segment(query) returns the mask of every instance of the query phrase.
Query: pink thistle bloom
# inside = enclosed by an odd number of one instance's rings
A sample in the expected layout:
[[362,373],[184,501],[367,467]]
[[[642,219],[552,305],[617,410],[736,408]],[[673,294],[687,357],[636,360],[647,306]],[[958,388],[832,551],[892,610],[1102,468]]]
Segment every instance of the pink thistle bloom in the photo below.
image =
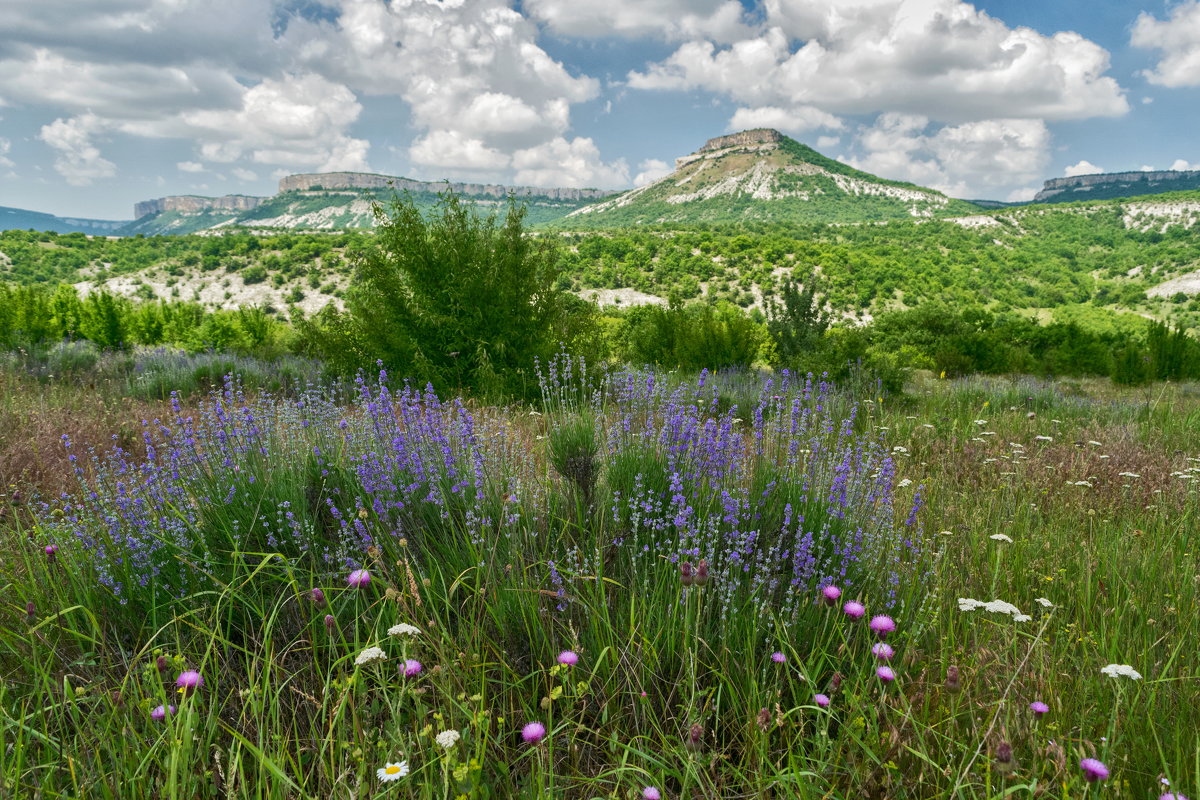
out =
[[332,615],[328,614],[324,617],[324,622],[328,632],[332,633],[336,625],[336,620]]
[[53,561],[59,548],[56,544],[50,544],[45,547],[45,553],[48,558]]
[[868,627],[882,638],[891,632],[895,632],[896,626],[894,620],[888,616],[884,615],[877,615],[870,620]]
[[314,588],[309,591],[310,598],[315,605],[320,606],[324,606],[326,598],[323,590],[319,588]]
[[828,585],[821,591],[827,606],[834,606],[841,595],[841,591],[839,587],[832,585]]
[[366,587],[370,583],[371,579],[369,571],[365,569],[358,569],[353,571],[347,576],[346,581],[349,587],[359,589]]
[[662,795],[657,787],[647,786],[642,791],[642,796],[643,800],[661,800]]
[[896,679],[896,675],[893,669],[887,666],[880,666],[876,671],[877,676],[884,682],[891,682]]
[[1172,792],[1167,793],[1163,794],[1157,800],[1188,800],[1188,798],[1184,795]]
[[851,618],[857,620],[865,615],[866,610],[864,605],[857,601],[848,601],[843,607],[844,613]]
[[886,661],[891,659],[894,655],[894,649],[889,645],[883,642],[879,642],[872,646],[872,654],[878,659]]
[[174,715],[176,712],[176,707],[173,705],[169,705],[165,706],[161,705],[151,711],[150,716],[153,721],[162,721],[169,715]]
[[198,671],[194,670],[186,670],[179,675],[176,681],[176,685],[180,693],[186,696],[194,692],[195,690],[204,685],[204,680]]
[[1029,708],[1037,715],[1042,715],[1048,713],[1050,709],[1048,705],[1041,701],[1035,701],[1030,704]]
[[1106,780],[1109,778],[1109,771],[1105,764],[1097,759],[1091,758],[1083,758],[1080,763],[1080,767],[1084,773],[1084,778],[1090,782]]
[[828,708],[831,702],[830,698],[826,694],[814,694],[814,701],[817,706],[821,708]]
[[402,667],[403,673],[406,677],[410,677],[415,676],[421,673],[423,669],[422,665],[419,661],[411,659],[406,659]]
[[578,662],[578,654],[571,650],[565,650],[560,653],[557,658],[558,663],[567,666],[575,666]]
[[785,654],[779,651],[772,653],[771,658],[775,663],[785,663],[787,659]]
[[546,735],[546,728],[541,722],[528,722],[521,730],[521,735],[524,741],[529,744],[535,744],[541,741]]

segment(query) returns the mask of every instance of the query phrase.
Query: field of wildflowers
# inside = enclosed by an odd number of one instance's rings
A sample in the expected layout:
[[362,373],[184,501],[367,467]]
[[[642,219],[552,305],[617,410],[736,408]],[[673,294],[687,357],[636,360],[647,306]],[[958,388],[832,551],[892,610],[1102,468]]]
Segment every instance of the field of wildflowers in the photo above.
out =
[[[1200,500],[1200,388],[1189,385],[1132,390],[1020,380],[923,381],[901,397],[837,389],[814,375],[678,375],[631,369],[600,370],[565,355],[541,367],[542,403],[495,408],[377,376],[278,395],[250,391],[232,377],[204,399],[71,406],[49,469],[10,472],[0,526],[5,556],[0,572],[0,796],[131,798],[678,798],[1195,797],[1200,791]],[[50,413],[23,410],[20,382],[8,382],[4,410],[16,422]],[[114,441],[71,431],[96,429],[100,419],[122,434]]]

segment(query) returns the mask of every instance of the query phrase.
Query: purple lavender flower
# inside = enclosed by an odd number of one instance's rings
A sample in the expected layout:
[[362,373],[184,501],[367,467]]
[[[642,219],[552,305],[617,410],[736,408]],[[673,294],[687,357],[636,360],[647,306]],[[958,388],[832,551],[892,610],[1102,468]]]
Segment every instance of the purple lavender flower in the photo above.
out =
[[785,663],[787,659],[785,653],[778,651],[772,653],[771,658],[775,663]]
[[1097,759],[1093,758],[1085,758],[1080,761],[1080,767],[1084,774],[1085,779],[1090,782],[1095,782],[1109,779],[1109,770],[1106,765]]
[[176,707],[173,705],[159,705],[150,712],[151,719],[155,721],[162,721],[169,715],[174,715],[176,712]]
[[1035,714],[1040,716],[1049,712],[1049,706],[1040,700],[1030,703],[1029,707]]
[[864,605],[857,601],[848,601],[843,607],[844,613],[851,618],[856,620],[859,619],[865,615],[866,609]]
[[405,677],[412,677],[418,675],[422,672],[423,668],[422,664],[419,661],[411,659],[406,659],[403,664],[402,670]]
[[347,576],[346,581],[349,587],[359,589],[366,587],[371,582],[371,576],[368,570],[364,569],[358,569],[353,571]]
[[559,664],[566,666],[575,666],[578,662],[578,654],[571,650],[564,650],[558,655],[557,660]]
[[529,744],[536,744],[542,740],[546,734],[546,727],[540,722],[530,722],[523,726],[521,733],[522,739]]
[[869,621],[869,628],[882,638],[891,632],[895,632],[896,626],[894,621],[891,617],[884,615],[876,615]]
[[876,674],[878,678],[885,682],[891,682],[896,679],[896,675],[893,669],[888,666],[881,666],[876,669]]
[[894,649],[889,645],[884,642],[878,642],[872,646],[872,653],[877,659],[885,661],[891,659],[894,655]]
[[841,589],[834,585],[828,585],[823,588],[822,593],[826,605],[831,606],[835,606],[841,595]]
[[194,670],[187,670],[180,673],[175,682],[180,694],[187,696],[193,693],[199,688],[204,685],[204,679],[198,671]]
[[814,703],[821,708],[828,708],[831,702],[830,698],[824,694],[819,693],[814,695]]

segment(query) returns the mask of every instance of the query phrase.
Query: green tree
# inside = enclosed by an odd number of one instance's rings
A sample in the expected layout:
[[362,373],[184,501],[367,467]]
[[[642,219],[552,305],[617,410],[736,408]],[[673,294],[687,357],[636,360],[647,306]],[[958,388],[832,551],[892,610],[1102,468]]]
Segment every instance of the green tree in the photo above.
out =
[[391,371],[445,388],[467,387],[489,391],[522,391],[536,357],[549,357],[561,337],[571,329],[568,300],[557,286],[560,253],[551,237],[531,237],[524,228],[525,210],[511,198],[502,222],[496,215],[481,217],[451,192],[442,194],[426,218],[409,197],[395,197],[387,209],[377,205],[375,211],[379,224],[373,245],[358,257],[345,313],[327,309],[304,328],[307,339],[335,366],[349,372],[381,360]]

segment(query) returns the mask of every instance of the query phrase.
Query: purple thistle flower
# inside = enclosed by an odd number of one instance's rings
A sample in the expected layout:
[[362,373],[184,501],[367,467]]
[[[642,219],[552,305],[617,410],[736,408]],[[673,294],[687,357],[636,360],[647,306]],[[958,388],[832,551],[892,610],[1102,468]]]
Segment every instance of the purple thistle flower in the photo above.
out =
[[647,786],[642,791],[642,796],[643,800],[661,800],[662,795],[657,787]]
[[865,615],[866,609],[864,605],[857,601],[849,601],[843,606],[843,610],[846,615],[855,620],[859,619]]
[[153,721],[162,721],[169,715],[174,715],[176,712],[176,707],[173,705],[159,705],[151,711],[150,716]]
[[1049,712],[1049,706],[1040,700],[1030,703],[1029,707],[1036,715],[1042,715]]
[[332,615],[328,614],[324,617],[324,622],[326,629],[327,627],[327,632],[332,633],[336,625],[336,620]]
[[557,658],[558,663],[565,666],[575,666],[578,662],[578,654],[571,650],[565,650],[560,653]]
[[827,695],[818,693],[814,695],[814,701],[817,706],[821,708],[828,708],[831,702],[830,698]]
[[876,671],[878,678],[885,682],[891,682],[896,679],[896,675],[893,669],[887,666],[879,666]]
[[314,588],[310,590],[309,596],[312,602],[318,606],[324,606],[326,601],[325,595],[322,589],[318,588]]
[[1085,758],[1080,761],[1080,767],[1084,773],[1084,776],[1087,781],[1092,782],[1107,780],[1110,774],[1108,769],[1104,763],[1094,758]]
[[529,744],[536,744],[542,740],[546,734],[546,727],[540,722],[530,722],[523,726],[521,733],[522,739]]
[[403,664],[402,670],[404,675],[407,677],[415,676],[421,673],[423,669],[422,665],[419,661],[411,659],[406,659]]
[[841,595],[841,591],[840,588],[834,585],[828,585],[821,591],[827,606],[834,606]]
[[347,576],[346,581],[349,587],[359,589],[366,587],[371,582],[371,576],[368,570],[364,569],[358,569],[353,571]]
[[882,638],[891,632],[895,632],[896,626],[894,621],[891,617],[884,615],[877,615],[872,618],[869,623],[869,628]]
[[772,653],[771,658],[775,663],[785,663],[787,659],[785,654],[779,651],[775,651],[777,652]]
[[197,689],[204,685],[204,679],[197,670],[186,670],[178,676],[175,683],[180,693],[185,696],[192,694]]
[[886,661],[891,659],[894,655],[894,649],[889,645],[884,642],[879,642],[872,646],[872,653],[877,659]]
[[1172,792],[1168,792],[1163,794],[1159,796],[1158,800],[1188,800],[1188,798],[1181,794]]
[[50,544],[45,547],[45,553],[49,561],[54,562],[57,553],[59,548],[56,544]]
[[169,671],[170,667],[168,659],[163,655],[159,655],[155,660],[155,665],[157,670],[160,674],[164,674]]

